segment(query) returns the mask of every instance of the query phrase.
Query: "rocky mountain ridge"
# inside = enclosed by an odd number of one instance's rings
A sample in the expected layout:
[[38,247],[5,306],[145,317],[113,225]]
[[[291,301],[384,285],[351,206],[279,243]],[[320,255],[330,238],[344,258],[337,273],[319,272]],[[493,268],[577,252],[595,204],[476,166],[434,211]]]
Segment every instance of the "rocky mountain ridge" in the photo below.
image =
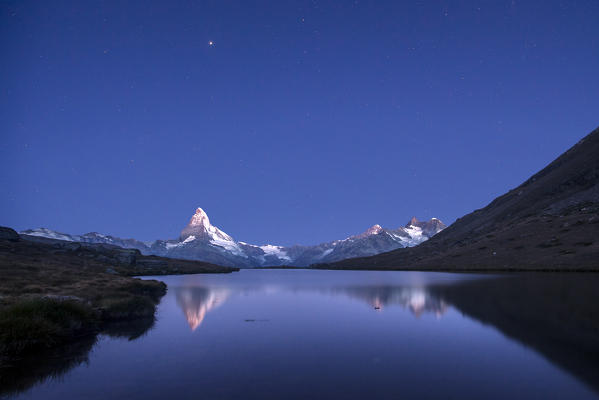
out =
[[420,221],[413,217],[406,226],[395,229],[386,229],[376,224],[361,234],[338,240],[311,246],[278,246],[269,244],[260,246],[236,240],[212,224],[204,209],[198,208],[177,239],[145,242],[134,239],[125,239],[93,232],[80,235],[72,235],[58,232],[43,228],[21,231],[20,235],[86,243],[101,243],[139,250],[143,254],[181,259],[198,260],[226,266],[245,267],[278,266],[286,265],[293,266],[305,266],[316,263],[340,261],[347,258],[373,255],[404,247],[414,246],[428,239],[445,228],[444,224],[436,218],[426,221]]

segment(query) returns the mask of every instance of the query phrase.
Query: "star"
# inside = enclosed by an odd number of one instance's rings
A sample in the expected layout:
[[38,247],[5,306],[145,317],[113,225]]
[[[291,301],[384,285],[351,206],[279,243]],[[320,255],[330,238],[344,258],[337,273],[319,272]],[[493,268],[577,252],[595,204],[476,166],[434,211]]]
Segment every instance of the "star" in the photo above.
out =
[[209,46],[214,46],[214,42],[213,41],[209,41],[208,45],[209,43]]

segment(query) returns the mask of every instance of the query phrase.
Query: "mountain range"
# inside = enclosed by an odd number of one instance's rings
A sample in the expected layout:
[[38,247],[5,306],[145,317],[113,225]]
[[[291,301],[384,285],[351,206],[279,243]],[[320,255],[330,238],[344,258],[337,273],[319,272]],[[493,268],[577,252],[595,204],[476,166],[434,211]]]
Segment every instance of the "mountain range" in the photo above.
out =
[[71,235],[44,228],[24,230],[19,234],[29,237],[41,237],[73,242],[109,244],[125,248],[138,249],[142,254],[181,259],[197,260],[225,266],[244,267],[248,268],[267,266],[306,266],[317,263],[328,263],[354,257],[370,256],[400,248],[415,246],[427,240],[446,227],[439,219],[433,218],[428,221],[419,221],[414,217],[405,226],[394,229],[386,229],[376,224],[360,234],[343,239],[310,246],[295,245],[291,246],[263,245],[259,246],[236,240],[212,224],[208,216],[202,208],[198,208],[177,239],[145,242],[134,239],[125,239],[93,232],[81,235]]
[[354,258],[332,263],[315,265],[314,268],[344,269],[493,270],[573,270],[578,271],[599,270],[599,128],[593,131],[547,166],[520,185],[494,200],[486,206],[460,218],[432,239],[412,248],[405,248],[369,257]]

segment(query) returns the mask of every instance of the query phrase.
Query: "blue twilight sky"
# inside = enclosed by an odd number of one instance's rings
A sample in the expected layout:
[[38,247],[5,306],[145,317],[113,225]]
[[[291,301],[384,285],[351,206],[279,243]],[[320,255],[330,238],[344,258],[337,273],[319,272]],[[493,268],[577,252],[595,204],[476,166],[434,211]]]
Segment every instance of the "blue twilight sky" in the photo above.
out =
[[422,218],[438,217],[448,224],[522,182],[599,125],[599,1],[580,1],[87,1],[1,1],[0,6],[0,71],[1,175],[0,224],[23,229],[43,226],[69,233],[99,232],[145,240],[176,237],[198,205],[205,209],[213,223],[237,239],[253,243],[310,244],[354,235],[377,223],[390,228],[405,224],[412,215]]

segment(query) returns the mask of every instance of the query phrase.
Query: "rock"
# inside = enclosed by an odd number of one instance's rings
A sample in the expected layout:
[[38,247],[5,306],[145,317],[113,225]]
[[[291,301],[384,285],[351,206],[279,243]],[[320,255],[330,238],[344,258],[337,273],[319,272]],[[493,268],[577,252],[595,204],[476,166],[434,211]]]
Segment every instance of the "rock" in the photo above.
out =
[[6,227],[0,227],[0,240],[4,240],[13,241],[15,242],[20,240],[20,237],[17,232],[10,228]]

